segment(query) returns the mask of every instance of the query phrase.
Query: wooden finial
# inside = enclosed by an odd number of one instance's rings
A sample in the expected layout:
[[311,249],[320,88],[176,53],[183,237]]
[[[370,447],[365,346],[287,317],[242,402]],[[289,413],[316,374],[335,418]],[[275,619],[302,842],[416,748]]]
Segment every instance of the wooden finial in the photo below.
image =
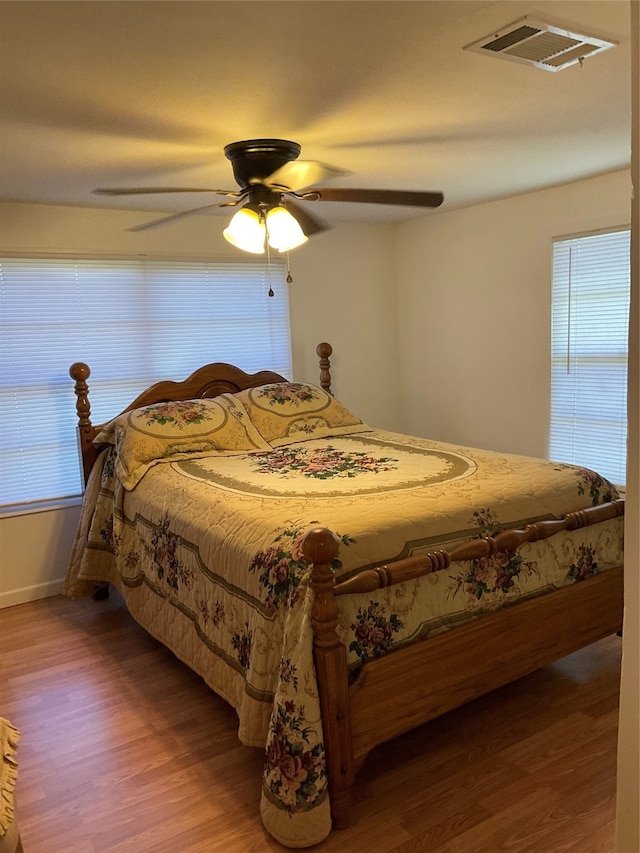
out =
[[74,390],[77,397],[76,408],[79,426],[82,427],[90,423],[90,405],[88,397],[89,389],[86,381],[91,374],[89,366],[82,362],[78,362],[71,365],[69,369],[69,374],[75,381]]
[[335,534],[326,528],[314,528],[306,533],[302,541],[302,548],[305,559],[308,563],[312,563],[316,565],[328,565],[337,557],[339,548],[339,541]]
[[96,457],[96,452],[93,446],[94,431],[90,418],[91,412],[89,398],[89,388],[86,381],[91,374],[89,366],[81,361],[70,365],[69,374],[75,382],[74,389],[77,398],[76,403],[76,410],[78,418],[78,436],[84,481],[86,483],[92,466]]
[[316,352],[320,360],[320,382],[321,386],[327,393],[331,393],[330,357],[333,351],[332,346],[326,342],[322,342],[316,347]]

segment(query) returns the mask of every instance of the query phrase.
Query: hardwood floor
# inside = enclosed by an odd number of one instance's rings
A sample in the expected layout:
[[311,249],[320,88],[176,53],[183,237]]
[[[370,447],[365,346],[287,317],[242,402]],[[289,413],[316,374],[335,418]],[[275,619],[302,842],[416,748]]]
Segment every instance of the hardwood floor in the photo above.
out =
[[[0,610],[0,713],[20,728],[18,795],[18,815],[25,853],[185,853],[283,851],[264,831],[259,816],[262,752],[239,745],[235,712],[176,658],[135,624],[114,592],[109,600],[98,602],[57,597]],[[621,641],[614,635],[373,751],[358,775],[350,828],[332,834],[317,850],[327,853],[507,853],[613,853],[614,843],[617,712]]]

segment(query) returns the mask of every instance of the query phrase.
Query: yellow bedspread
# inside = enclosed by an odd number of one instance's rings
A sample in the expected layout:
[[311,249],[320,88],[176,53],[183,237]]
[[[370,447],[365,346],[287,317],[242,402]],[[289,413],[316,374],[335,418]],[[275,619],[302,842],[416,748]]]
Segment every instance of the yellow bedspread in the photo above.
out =
[[[586,469],[512,455],[503,455],[375,430],[289,444],[270,451],[164,462],[148,471],[133,491],[125,492],[114,473],[113,448],[103,455],[90,480],[64,591],[72,596],[88,591],[87,581],[110,581],[122,592],[134,617],[198,673],[238,711],[240,740],[266,749],[261,812],[267,831],[287,846],[302,847],[321,841],[331,831],[319,702],[312,656],[309,573],[299,547],[305,531],[319,525],[332,529],[342,541],[337,574],[343,578],[361,568],[428,550],[451,549],[459,542],[547,518],[553,518],[618,497],[610,483]],[[447,569],[368,596],[341,596],[339,630],[353,668],[370,659],[526,597],[575,582],[622,563],[622,519],[524,545],[517,553],[450,565]]]

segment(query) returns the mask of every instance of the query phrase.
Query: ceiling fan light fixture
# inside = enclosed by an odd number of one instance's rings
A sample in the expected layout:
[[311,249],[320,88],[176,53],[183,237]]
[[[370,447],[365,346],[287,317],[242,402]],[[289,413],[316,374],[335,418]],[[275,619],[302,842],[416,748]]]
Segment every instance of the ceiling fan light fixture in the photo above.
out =
[[287,252],[305,243],[308,239],[295,217],[284,207],[279,205],[268,210],[266,217],[266,227],[268,242],[271,247],[281,252]]
[[249,207],[245,206],[234,214],[228,226],[223,230],[223,235],[229,243],[244,251],[255,254],[264,254],[265,250],[266,227],[262,215]]
[[327,229],[327,224],[309,214],[299,202],[324,201],[434,208],[443,203],[443,193],[432,191],[317,187],[315,182],[323,176],[336,175],[339,171],[316,161],[294,162],[301,150],[298,143],[276,139],[257,139],[232,143],[225,147],[225,155],[232,161],[234,176],[241,190],[176,187],[104,188],[95,190],[98,194],[115,195],[204,192],[225,196],[227,200],[181,211],[128,229],[134,232],[155,227],[215,208],[242,205],[223,232],[225,239],[234,246],[249,253],[262,254],[269,248],[285,253],[305,243],[309,237]]

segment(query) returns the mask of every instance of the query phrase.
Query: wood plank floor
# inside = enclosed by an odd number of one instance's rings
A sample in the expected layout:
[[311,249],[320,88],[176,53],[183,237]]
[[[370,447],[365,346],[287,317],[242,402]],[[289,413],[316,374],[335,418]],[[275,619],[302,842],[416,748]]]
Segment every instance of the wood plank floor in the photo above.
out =
[[[264,832],[258,815],[262,753],[239,745],[235,712],[131,619],[116,593],[107,601],[48,599],[0,610],[0,712],[20,729],[18,789],[19,820],[25,853],[248,853],[285,850]],[[615,635],[375,750],[359,772],[350,828],[332,834],[318,849],[325,853],[561,853],[613,853],[614,841],[617,711],[621,641]]]

